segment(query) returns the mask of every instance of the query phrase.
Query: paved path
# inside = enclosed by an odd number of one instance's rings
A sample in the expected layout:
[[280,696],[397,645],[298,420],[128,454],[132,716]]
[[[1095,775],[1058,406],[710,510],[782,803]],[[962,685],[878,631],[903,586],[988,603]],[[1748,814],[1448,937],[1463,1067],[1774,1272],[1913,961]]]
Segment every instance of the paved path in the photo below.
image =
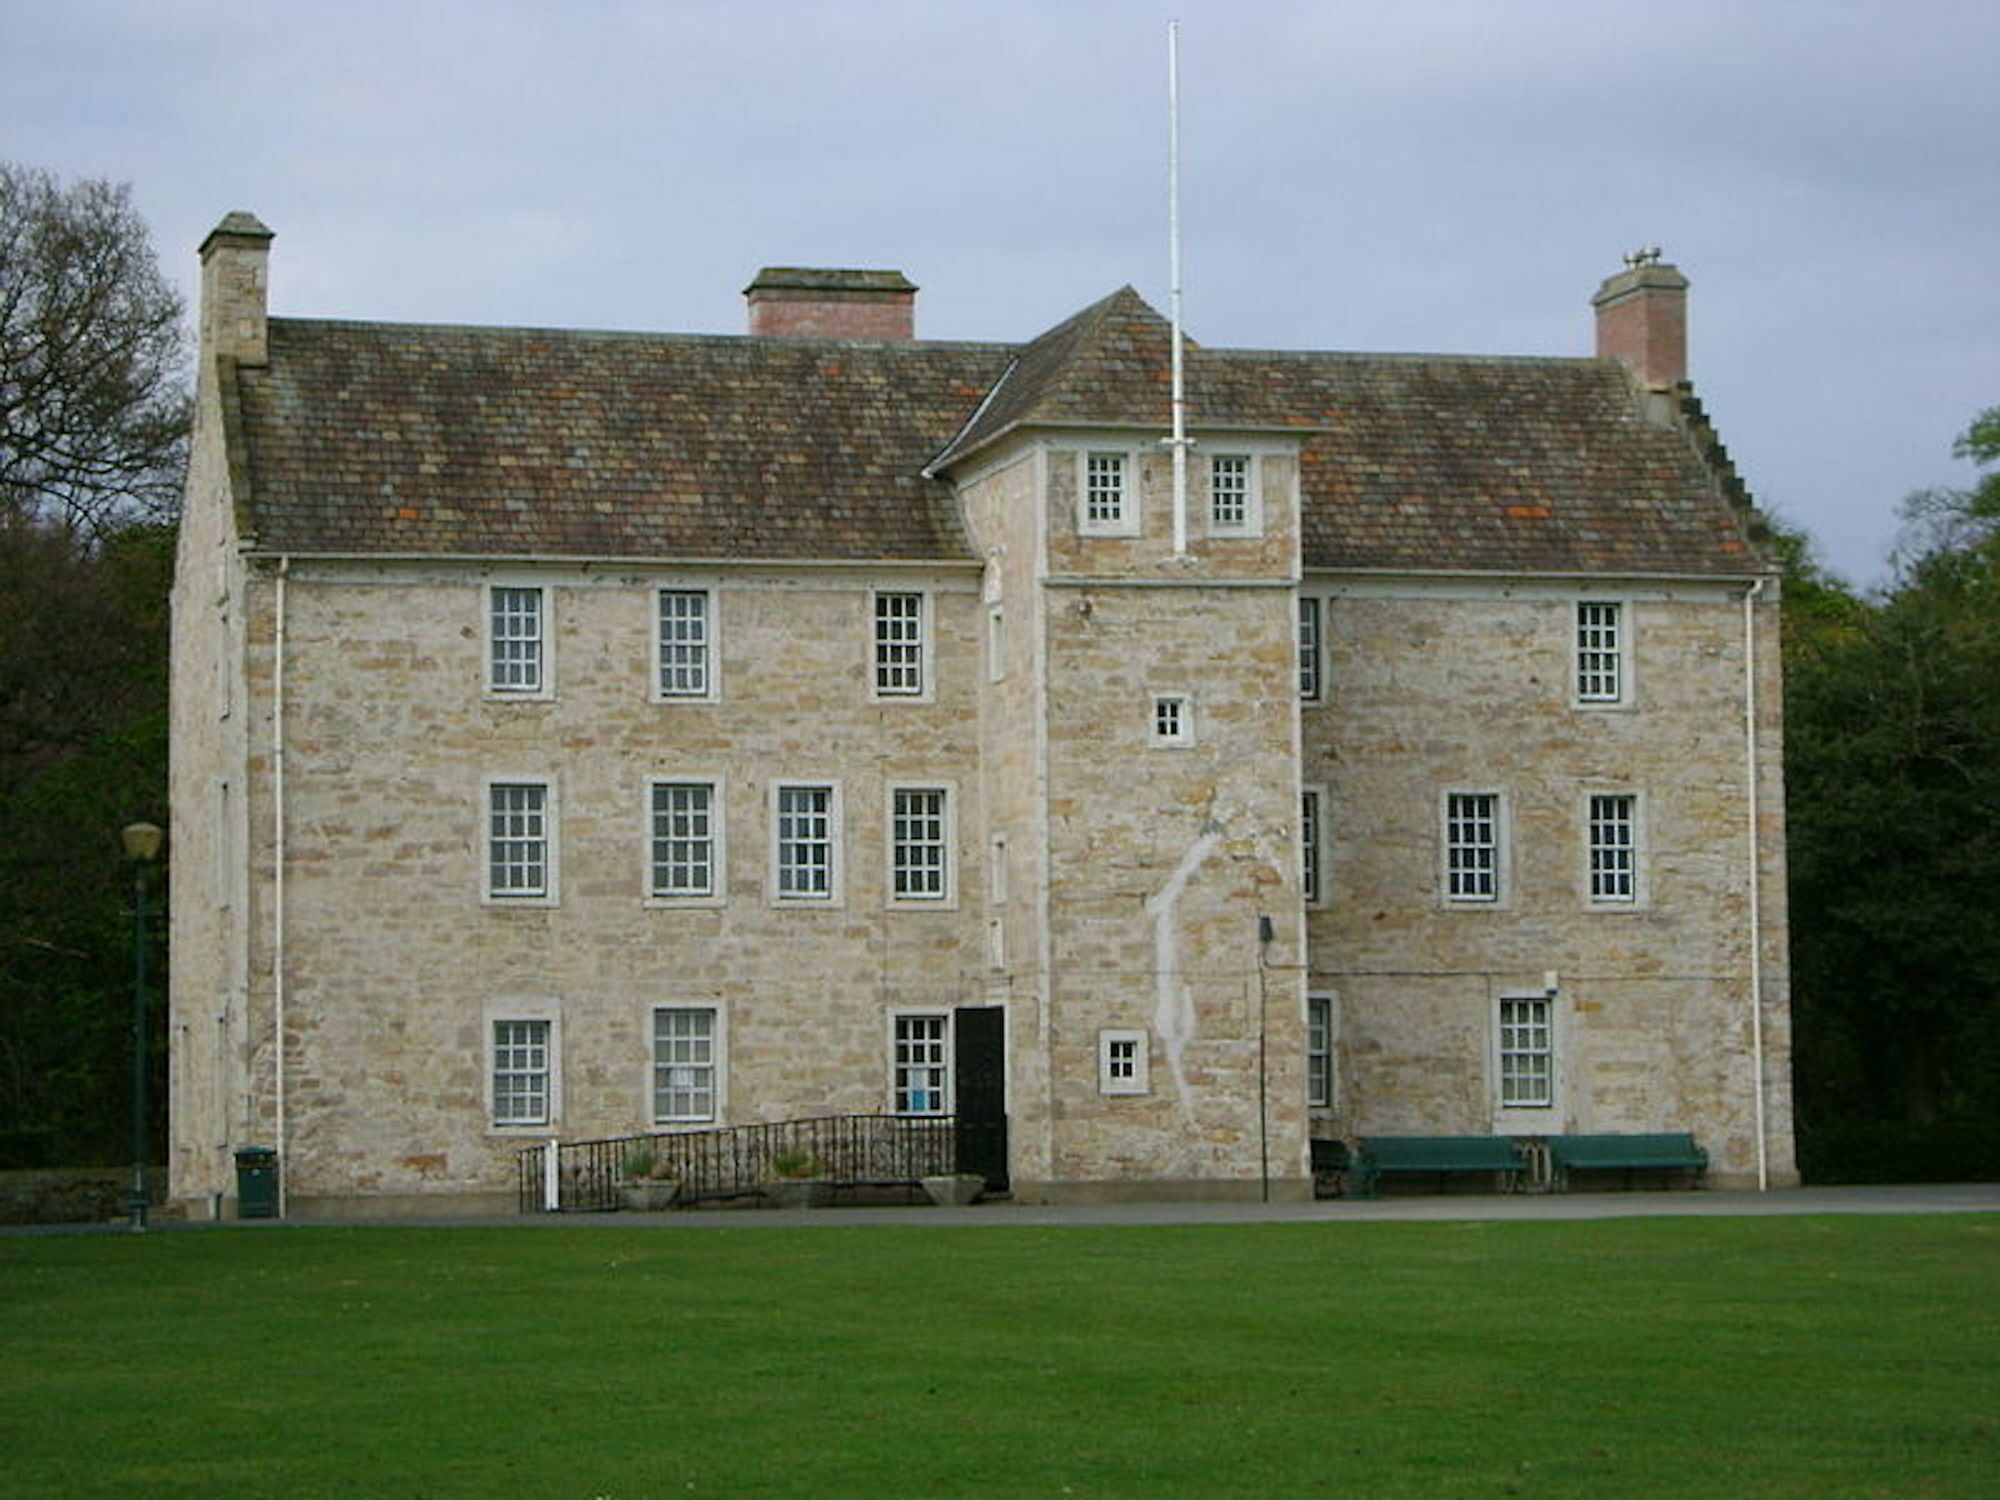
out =
[[[311,1222],[419,1227],[606,1228],[677,1230],[807,1227],[816,1228],[902,1226],[935,1228],[1104,1226],[1500,1220],[1545,1221],[1640,1217],[1717,1217],[1876,1214],[2000,1213],[2000,1183],[1984,1184],[1831,1187],[1755,1192],[1698,1190],[1494,1195],[1412,1194],[1372,1200],[1340,1199],[1309,1203],[1149,1204],[1038,1206],[998,1203],[951,1209],[922,1206],[786,1210],[724,1209],[684,1212],[340,1220]],[[122,1221],[106,1225],[0,1228],[0,1233],[127,1233]],[[172,1232],[235,1227],[251,1231],[281,1231],[292,1226],[264,1221],[237,1225],[157,1225]]]

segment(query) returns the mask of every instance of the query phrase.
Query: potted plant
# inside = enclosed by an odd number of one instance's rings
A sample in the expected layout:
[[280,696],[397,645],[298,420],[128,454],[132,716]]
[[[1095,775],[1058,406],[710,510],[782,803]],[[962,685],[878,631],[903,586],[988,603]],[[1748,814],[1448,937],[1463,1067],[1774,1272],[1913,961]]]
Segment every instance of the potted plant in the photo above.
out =
[[934,1204],[940,1206],[964,1206],[975,1202],[985,1190],[986,1180],[981,1173],[949,1173],[926,1176],[920,1179],[924,1190]]
[[801,1148],[792,1148],[772,1154],[769,1163],[769,1175],[764,1185],[765,1196],[777,1207],[816,1207],[832,1201],[832,1183],[826,1180],[824,1164],[811,1151]]
[[672,1174],[672,1165],[649,1146],[640,1146],[627,1153],[622,1162],[618,1187],[622,1206],[629,1211],[656,1211],[670,1207],[678,1197],[680,1183]]

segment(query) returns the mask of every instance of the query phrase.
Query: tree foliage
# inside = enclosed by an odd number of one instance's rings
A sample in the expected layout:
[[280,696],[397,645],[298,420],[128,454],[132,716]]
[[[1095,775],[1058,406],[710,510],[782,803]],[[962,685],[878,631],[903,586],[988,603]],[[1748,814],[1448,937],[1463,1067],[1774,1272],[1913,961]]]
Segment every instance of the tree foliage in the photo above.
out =
[[50,523],[92,537],[124,520],[170,518],[178,499],[188,426],[187,351],[181,298],[160,273],[146,226],[133,206],[129,187],[92,179],[64,186],[45,171],[0,162],[0,520]]
[[[1805,556],[1793,556],[1787,603],[1787,757],[1798,1091],[1802,1122],[2000,1120],[2000,544],[2000,473],[1987,472],[1965,489],[1923,491],[1904,504],[1906,528],[1890,585],[1865,598],[1814,572]],[[2000,407],[1977,418],[1955,451],[1987,469],[2000,462]]]

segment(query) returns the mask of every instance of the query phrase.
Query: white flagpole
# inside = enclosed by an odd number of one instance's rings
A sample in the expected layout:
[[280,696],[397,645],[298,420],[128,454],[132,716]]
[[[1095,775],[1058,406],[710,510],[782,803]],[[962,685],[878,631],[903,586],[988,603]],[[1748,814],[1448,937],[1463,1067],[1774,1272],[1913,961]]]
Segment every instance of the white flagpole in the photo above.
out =
[[1172,417],[1173,431],[1169,441],[1173,459],[1173,547],[1176,558],[1187,555],[1187,446],[1182,338],[1182,273],[1181,269],[1178,20],[1168,22],[1170,148],[1169,203]]

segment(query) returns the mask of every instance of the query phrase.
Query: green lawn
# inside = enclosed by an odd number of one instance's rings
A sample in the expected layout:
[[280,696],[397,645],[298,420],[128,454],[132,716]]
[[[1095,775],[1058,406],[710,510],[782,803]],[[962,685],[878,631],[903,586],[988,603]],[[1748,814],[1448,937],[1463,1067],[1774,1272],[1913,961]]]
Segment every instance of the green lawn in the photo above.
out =
[[1570,1223],[1335,1223],[1183,1228],[269,1229],[0,1240],[0,1492],[7,1495],[564,1496],[1066,1494],[1691,1497],[2000,1495],[2000,1217],[1635,1220]]

